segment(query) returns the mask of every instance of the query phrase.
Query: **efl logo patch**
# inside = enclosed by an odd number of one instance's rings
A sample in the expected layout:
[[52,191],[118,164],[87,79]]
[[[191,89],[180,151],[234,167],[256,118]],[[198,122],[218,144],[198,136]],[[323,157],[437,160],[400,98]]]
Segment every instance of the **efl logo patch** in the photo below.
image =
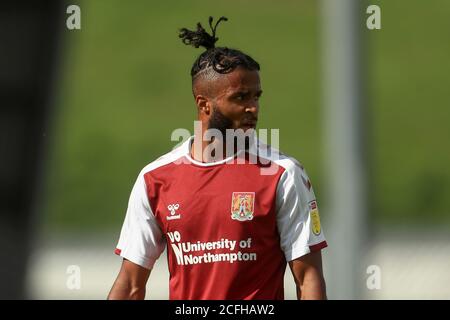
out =
[[251,220],[253,219],[255,194],[254,192],[233,192],[232,196],[231,213],[231,217],[233,220],[244,221]]
[[309,202],[308,207],[309,205],[309,212],[311,219],[311,227],[313,234],[318,235],[320,235],[321,231],[321,229],[320,218],[316,200],[312,200],[314,201]]

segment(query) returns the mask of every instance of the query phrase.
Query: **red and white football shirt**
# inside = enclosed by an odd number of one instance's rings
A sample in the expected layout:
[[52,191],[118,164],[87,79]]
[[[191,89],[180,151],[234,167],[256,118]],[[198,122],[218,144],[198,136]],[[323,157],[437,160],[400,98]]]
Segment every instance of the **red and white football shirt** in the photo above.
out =
[[[252,161],[242,152],[233,157],[212,163],[198,162],[190,157],[191,138],[177,148],[146,166],[139,175],[131,193],[127,212],[115,253],[150,270],[167,245],[168,264],[170,276],[170,299],[284,299],[283,280],[287,262],[327,246],[320,223],[315,196],[308,177],[302,166],[295,160],[272,149],[268,157],[259,152],[259,158],[266,161]],[[270,174],[262,174],[263,168],[270,169]]]

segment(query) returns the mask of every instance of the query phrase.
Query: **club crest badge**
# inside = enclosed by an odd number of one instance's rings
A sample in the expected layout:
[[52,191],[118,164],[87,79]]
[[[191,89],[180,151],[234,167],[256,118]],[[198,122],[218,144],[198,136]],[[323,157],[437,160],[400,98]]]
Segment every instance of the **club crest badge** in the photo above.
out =
[[233,192],[232,196],[231,211],[231,217],[233,220],[244,221],[253,220],[255,193],[253,192]]

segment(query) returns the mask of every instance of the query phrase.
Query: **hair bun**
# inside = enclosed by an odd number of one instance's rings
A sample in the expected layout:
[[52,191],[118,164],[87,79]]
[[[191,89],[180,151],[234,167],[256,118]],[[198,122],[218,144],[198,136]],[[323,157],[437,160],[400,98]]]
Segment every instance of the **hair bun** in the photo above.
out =
[[221,21],[227,21],[228,19],[223,16],[217,21],[214,27],[212,26],[213,18],[211,15],[208,20],[212,33],[211,35],[204,29],[200,23],[197,23],[197,30],[195,31],[188,30],[187,28],[180,28],[179,38],[181,38],[183,43],[187,45],[191,45],[197,48],[201,46],[207,50],[215,48],[215,44],[218,39],[216,36],[216,29],[218,25]]

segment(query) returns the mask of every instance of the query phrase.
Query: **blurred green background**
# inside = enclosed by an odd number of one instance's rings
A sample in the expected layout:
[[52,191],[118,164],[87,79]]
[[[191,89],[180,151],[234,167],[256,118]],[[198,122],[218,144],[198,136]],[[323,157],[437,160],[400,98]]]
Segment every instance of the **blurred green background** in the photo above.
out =
[[[51,131],[47,136],[51,156],[46,163],[47,175],[43,226],[48,230],[119,231],[123,220],[130,191],[139,171],[148,163],[170,150],[176,144],[170,141],[171,132],[176,128],[188,128],[191,132],[196,113],[190,86],[190,67],[201,50],[183,45],[176,31],[182,27],[193,28],[199,20],[206,27],[208,16],[227,16],[229,20],[218,27],[219,45],[241,49],[260,62],[264,95],[261,101],[259,128],[280,128],[281,149],[300,160],[307,168],[319,200],[325,198],[324,193],[321,78],[320,5],[316,0],[302,1],[140,1],[96,0],[79,3],[82,9],[81,31],[64,31],[65,45],[58,84],[57,111]],[[367,4],[379,4],[382,9],[382,30],[368,31],[362,23],[364,40],[366,44],[368,156],[370,161],[372,212],[376,225],[414,225],[433,224],[450,225],[450,155],[449,96],[450,72],[450,0],[416,1],[393,1],[367,1]]]

